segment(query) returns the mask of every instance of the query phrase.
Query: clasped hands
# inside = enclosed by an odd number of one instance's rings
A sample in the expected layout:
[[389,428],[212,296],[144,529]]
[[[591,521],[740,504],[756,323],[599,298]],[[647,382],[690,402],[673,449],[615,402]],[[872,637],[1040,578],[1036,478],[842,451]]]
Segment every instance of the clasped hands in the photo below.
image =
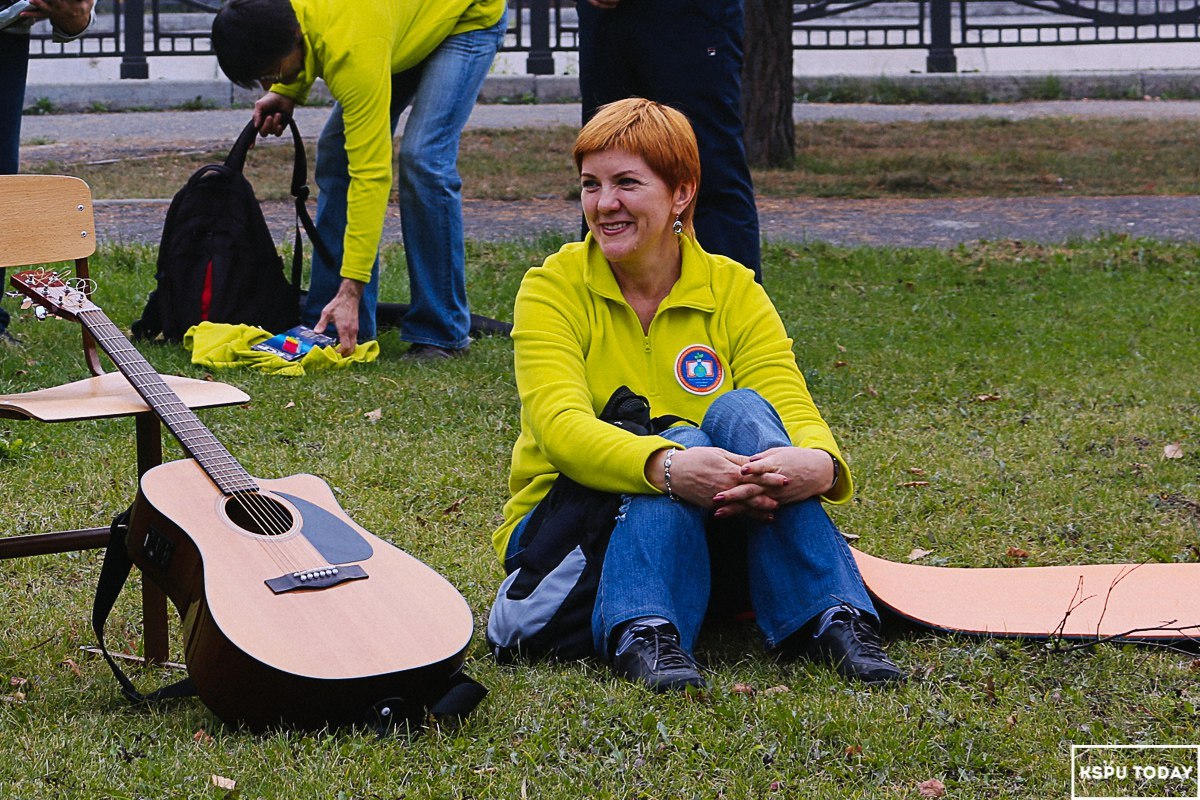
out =
[[[714,518],[727,518],[743,514],[761,521],[772,521],[779,507],[804,500],[831,490],[834,482],[833,462],[829,453],[819,449],[786,446],[773,448],[751,456],[744,456],[716,447],[694,447],[674,452],[671,467],[671,490],[680,499],[704,508],[713,509]],[[646,465],[647,478],[658,488],[666,489],[663,465],[668,450],[660,450],[651,456]]]

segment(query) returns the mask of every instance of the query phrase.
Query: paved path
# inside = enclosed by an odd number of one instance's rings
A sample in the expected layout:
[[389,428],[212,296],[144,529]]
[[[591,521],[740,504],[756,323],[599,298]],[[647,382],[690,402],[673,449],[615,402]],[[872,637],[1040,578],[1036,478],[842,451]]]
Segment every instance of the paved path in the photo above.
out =
[[[948,247],[985,238],[1054,242],[1112,232],[1175,240],[1200,240],[1200,198],[1155,196],[1106,198],[1057,196],[1040,198],[899,200],[760,199],[760,214],[764,238],[776,241],[822,240],[845,245],[859,244]],[[51,158],[95,148],[114,152],[201,149],[232,141],[249,117],[245,109],[189,112],[154,112],[26,117],[23,129],[26,158]],[[879,122],[980,117],[1091,116],[1200,118],[1200,101],[1068,101],[977,106],[895,106],[796,104],[796,120],[851,119]],[[464,210],[467,237],[477,239],[526,238],[546,232],[574,236],[579,222],[578,204],[567,201],[537,200],[524,202],[468,201]],[[97,204],[98,241],[157,243],[167,207],[164,201],[104,201]],[[469,124],[473,127],[522,127],[579,124],[579,105],[477,106]],[[290,208],[286,203],[264,203],[264,209],[278,239],[286,235],[292,222]],[[329,109],[301,108],[297,120],[303,132],[314,137]],[[399,241],[400,228],[395,206],[390,207],[385,227],[385,241]]]

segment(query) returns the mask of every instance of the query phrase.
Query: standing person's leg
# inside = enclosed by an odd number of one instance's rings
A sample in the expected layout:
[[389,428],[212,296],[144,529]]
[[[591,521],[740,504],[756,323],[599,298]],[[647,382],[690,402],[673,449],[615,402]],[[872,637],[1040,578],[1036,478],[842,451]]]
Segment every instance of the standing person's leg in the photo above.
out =
[[[28,36],[0,33],[0,175],[15,174],[19,171],[20,134],[27,73],[30,40]],[[8,312],[0,307],[0,334],[5,333],[10,320]],[[0,296],[2,298],[6,272],[0,268]]]
[[741,0],[657,0],[630,4],[627,13],[637,15],[622,30],[626,45],[638,56],[630,58],[635,74],[626,91],[676,108],[688,116],[697,137],[701,166],[701,179],[694,222],[698,241],[705,250],[731,258],[752,269],[761,283],[761,241],[756,202],[743,139],[744,129],[741,117],[741,75],[743,59],[743,16]]
[[411,306],[403,321],[401,338],[418,345],[430,345],[447,350],[461,350],[469,345],[470,313],[467,300],[461,186],[457,165],[460,136],[505,33],[506,18],[491,28],[450,36],[424,61],[401,142],[398,175],[400,212],[410,284]]
[[[624,33],[631,20],[636,23],[637,10],[628,1],[612,9],[598,9],[585,0],[578,0],[576,4],[578,17],[579,67],[579,80],[581,99],[581,123],[585,125],[602,105],[633,95],[633,63],[639,54],[625,50],[630,45],[637,46],[636,36],[633,41]],[[588,231],[586,221],[581,214],[580,239],[585,238]]]
[[586,123],[600,106],[630,96],[633,92],[633,63],[639,56],[638,52],[626,49],[636,45],[625,32],[632,22],[636,23],[637,10],[635,2],[625,2],[612,9],[598,9],[585,0],[578,0],[577,5],[579,32],[579,75],[582,115],[581,123]]

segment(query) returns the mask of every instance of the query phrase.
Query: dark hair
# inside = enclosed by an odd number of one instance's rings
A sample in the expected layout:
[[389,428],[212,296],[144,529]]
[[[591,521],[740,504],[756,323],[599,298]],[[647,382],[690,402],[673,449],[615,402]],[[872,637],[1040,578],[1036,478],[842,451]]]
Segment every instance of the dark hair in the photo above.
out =
[[295,48],[300,28],[298,20],[289,0],[230,0],[217,13],[212,25],[212,44],[222,71],[234,83],[244,88],[256,88],[258,79],[272,68]]

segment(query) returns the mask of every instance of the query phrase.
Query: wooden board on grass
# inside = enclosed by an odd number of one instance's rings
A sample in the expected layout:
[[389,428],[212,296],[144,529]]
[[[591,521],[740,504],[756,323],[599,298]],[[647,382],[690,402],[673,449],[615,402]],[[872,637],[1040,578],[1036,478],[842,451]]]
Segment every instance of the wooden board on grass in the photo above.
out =
[[853,550],[867,587],[880,605],[906,619],[933,629],[971,634],[1042,639],[1056,637],[1079,640],[1113,637],[1133,641],[1171,642],[1200,641],[1200,563],[1160,563],[998,568],[950,568],[892,562]]

